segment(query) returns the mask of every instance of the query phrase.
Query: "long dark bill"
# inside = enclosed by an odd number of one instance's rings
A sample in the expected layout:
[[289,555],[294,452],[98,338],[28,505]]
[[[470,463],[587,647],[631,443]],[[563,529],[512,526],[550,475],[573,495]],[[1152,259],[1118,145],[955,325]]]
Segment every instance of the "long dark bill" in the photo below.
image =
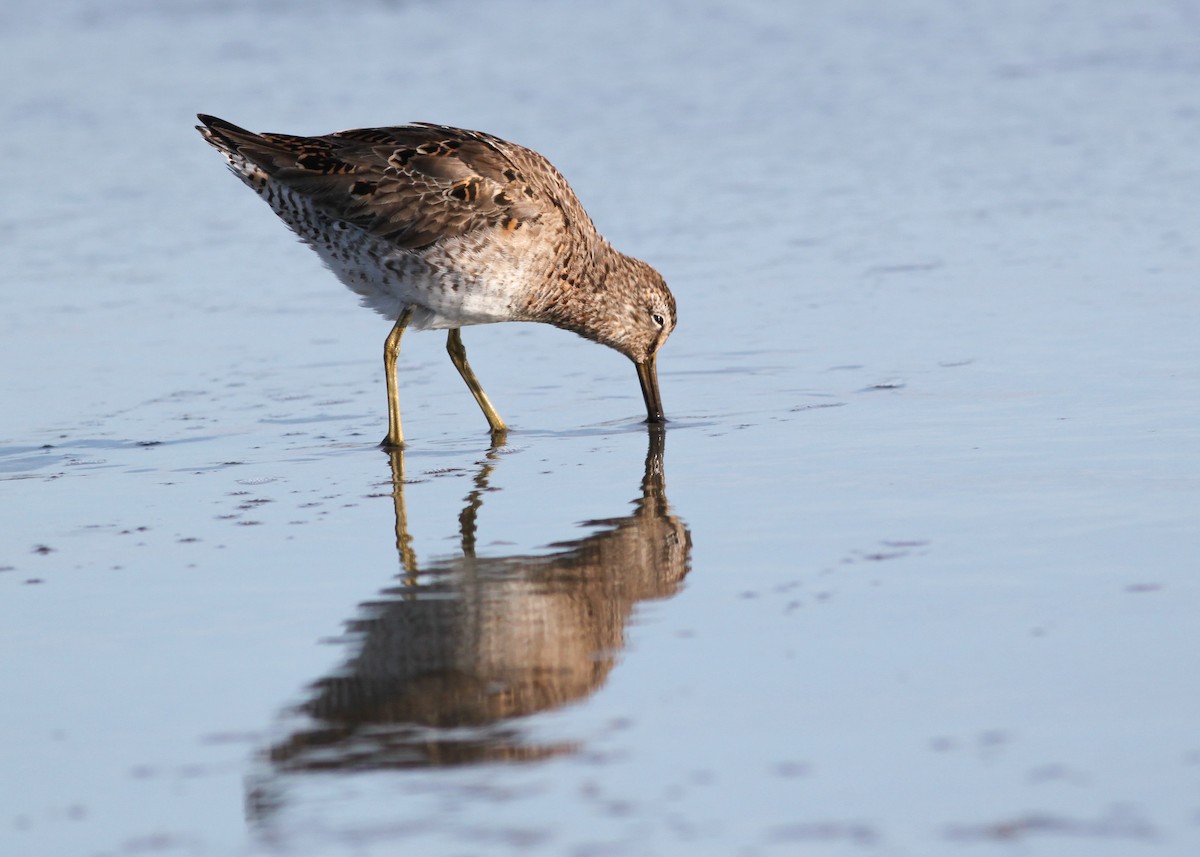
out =
[[656,368],[656,355],[652,355],[643,363],[635,363],[647,411],[647,423],[666,423],[659,389]]

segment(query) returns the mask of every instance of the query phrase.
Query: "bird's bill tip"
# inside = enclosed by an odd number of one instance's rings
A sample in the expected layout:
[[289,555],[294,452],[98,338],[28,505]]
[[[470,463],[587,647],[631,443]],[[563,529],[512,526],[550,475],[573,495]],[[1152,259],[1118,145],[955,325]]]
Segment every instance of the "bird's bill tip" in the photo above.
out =
[[647,423],[658,424],[666,422],[657,377],[655,355],[651,355],[646,361],[635,363],[647,412]]

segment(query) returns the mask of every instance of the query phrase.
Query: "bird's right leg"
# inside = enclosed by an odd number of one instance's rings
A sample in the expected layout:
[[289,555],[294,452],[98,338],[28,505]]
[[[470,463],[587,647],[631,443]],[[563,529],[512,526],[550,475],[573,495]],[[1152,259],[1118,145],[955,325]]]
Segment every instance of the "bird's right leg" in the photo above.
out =
[[413,307],[408,307],[402,313],[395,323],[385,342],[384,361],[388,400],[388,418],[389,424],[388,433],[380,445],[386,449],[399,449],[403,447],[403,440],[396,373],[396,367],[402,334],[413,316]]
[[459,328],[451,328],[447,340],[447,350],[454,365],[472,393],[489,424],[493,440],[502,443],[508,428],[489,400],[480,383],[468,363]]

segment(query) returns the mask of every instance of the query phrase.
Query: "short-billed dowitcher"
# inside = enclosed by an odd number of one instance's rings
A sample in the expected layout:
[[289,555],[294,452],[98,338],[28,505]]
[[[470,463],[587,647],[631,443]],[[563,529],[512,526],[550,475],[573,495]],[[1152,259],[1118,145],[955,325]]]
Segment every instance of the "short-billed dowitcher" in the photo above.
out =
[[650,423],[664,421],[656,371],[656,354],[676,325],[676,302],[661,276],[646,263],[618,252],[599,233],[563,176],[539,153],[485,133],[425,123],[344,131],[317,137],[254,133],[203,113],[198,131],[224,156],[234,173],[256,192],[365,304],[395,322],[383,348],[390,421],[384,447],[403,446],[395,368],[404,329],[449,329],[446,350],[487,418],[494,438],[507,430],[468,364],[459,329],[465,325],[512,321],[545,322],[614,348],[635,362]]

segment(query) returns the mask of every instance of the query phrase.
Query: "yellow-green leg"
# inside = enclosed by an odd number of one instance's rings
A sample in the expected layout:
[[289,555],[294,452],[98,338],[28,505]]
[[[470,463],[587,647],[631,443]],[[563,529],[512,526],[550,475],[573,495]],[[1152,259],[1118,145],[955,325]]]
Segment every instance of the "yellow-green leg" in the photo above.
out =
[[473,395],[488,421],[494,439],[503,437],[507,430],[507,426],[490,402],[480,383],[468,363],[459,328],[454,328],[449,331],[447,342],[447,351],[453,363]]
[[403,447],[403,440],[396,373],[396,366],[399,353],[401,337],[413,314],[411,307],[404,310],[394,325],[385,342],[384,361],[388,400],[388,418],[389,424],[388,433],[380,445],[387,449],[399,449]]

